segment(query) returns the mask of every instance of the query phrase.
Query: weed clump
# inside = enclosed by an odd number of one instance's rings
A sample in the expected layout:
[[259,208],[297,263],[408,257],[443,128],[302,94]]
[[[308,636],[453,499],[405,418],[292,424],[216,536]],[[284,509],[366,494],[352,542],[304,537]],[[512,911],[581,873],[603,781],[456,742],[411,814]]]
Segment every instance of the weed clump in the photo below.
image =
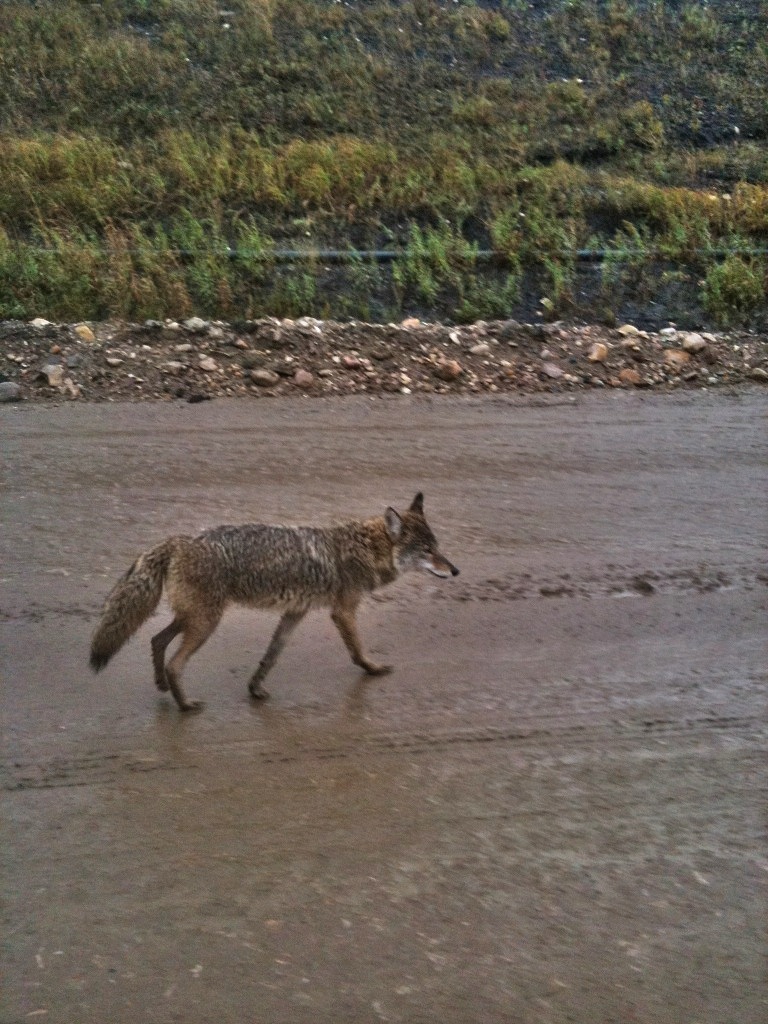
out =
[[755,312],[768,306],[768,260],[744,257],[734,252],[709,269],[703,284],[703,302],[707,312],[720,324],[747,323]]

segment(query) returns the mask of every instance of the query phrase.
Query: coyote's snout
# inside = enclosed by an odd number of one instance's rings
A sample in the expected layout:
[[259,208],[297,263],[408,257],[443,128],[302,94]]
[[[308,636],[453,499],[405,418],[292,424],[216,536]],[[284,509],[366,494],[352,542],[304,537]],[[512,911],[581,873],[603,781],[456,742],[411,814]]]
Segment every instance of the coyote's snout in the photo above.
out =
[[[230,603],[279,610],[283,613],[265,654],[250,681],[249,692],[256,700],[269,696],[261,686],[294,628],[312,607],[327,607],[354,663],[373,676],[388,672],[391,668],[371,662],[363,652],[354,616],[364,594],[394,581],[400,573],[421,568],[443,579],[460,571],[441,554],[423,513],[423,496],[420,492],[403,515],[390,506],[382,516],[326,528],[269,526],[256,524],[215,527],[195,537],[173,536],[139,557],[111,591],[92,641],[90,664],[98,672],[156,609],[164,588],[174,616],[172,622],[151,639],[155,683],[161,691],[170,690],[181,711],[198,710],[202,703],[186,699],[180,683],[184,665],[212,634]],[[165,656],[168,645],[181,633],[180,645],[166,666]]]

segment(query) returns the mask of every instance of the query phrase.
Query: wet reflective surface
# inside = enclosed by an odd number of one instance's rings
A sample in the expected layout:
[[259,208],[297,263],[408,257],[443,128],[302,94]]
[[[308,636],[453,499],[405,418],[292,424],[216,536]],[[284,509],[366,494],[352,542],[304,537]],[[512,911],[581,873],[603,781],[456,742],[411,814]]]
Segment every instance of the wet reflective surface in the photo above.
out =
[[[766,772],[766,398],[756,390],[735,395],[593,395],[579,399],[214,402],[201,405],[17,407],[1,412],[4,454],[2,602],[4,801],[11,840],[6,890],[8,947],[4,1020],[91,1021],[685,1021],[766,1018],[763,925],[768,864],[760,837]],[[420,488],[443,553],[462,569],[457,580],[410,576],[366,602],[359,619],[370,656],[396,665],[393,675],[368,681],[351,665],[328,616],[314,612],[299,626],[269,679],[270,702],[250,703],[245,686],[275,626],[275,616],[234,609],[186,669],[186,692],[207,702],[202,715],[183,717],[152,686],[148,639],[168,620],[164,607],[97,678],[86,668],[89,637],[105,594],[135,556],[169,534],[242,521],[319,523],[406,506]]]

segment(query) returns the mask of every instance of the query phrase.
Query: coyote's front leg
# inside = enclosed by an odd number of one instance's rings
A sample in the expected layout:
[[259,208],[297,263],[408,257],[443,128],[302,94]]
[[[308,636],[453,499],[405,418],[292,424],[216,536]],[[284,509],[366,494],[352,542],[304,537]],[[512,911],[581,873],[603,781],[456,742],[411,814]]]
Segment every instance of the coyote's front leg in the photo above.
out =
[[267,698],[269,694],[261,685],[263,681],[275,663],[289,636],[306,614],[308,609],[287,611],[283,614],[266,651],[251,679],[249,685],[249,692],[252,697],[259,700]]
[[371,662],[364,654],[357,629],[355,615],[359,601],[349,602],[334,605],[331,612],[331,617],[341,636],[354,664],[360,667],[369,675],[376,676],[389,673],[393,668],[389,665],[382,665]]

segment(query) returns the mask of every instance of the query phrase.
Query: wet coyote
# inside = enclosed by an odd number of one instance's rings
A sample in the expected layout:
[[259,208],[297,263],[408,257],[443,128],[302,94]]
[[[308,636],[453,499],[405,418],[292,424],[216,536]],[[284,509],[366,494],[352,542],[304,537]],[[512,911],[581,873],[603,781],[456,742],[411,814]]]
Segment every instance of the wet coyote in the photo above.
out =
[[[289,527],[252,524],[211,528],[197,537],[173,536],[139,557],[116,585],[108,597],[91,645],[90,664],[98,672],[157,608],[164,586],[174,617],[171,623],[152,638],[151,645],[156,686],[162,691],[170,690],[182,712],[197,710],[203,705],[184,696],[180,677],[187,660],[211,636],[229,603],[283,611],[265,654],[249,682],[249,693],[258,700],[269,696],[261,684],[276,661],[289,635],[311,608],[326,606],[354,662],[372,676],[386,673],[390,667],[371,662],[363,652],[354,617],[362,595],[395,581],[399,574],[411,569],[424,569],[443,579],[460,571],[441,554],[423,513],[423,496],[420,492],[403,515],[391,507],[381,516],[330,527]],[[166,666],[165,651],[177,634],[183,634],[178,648]]]

